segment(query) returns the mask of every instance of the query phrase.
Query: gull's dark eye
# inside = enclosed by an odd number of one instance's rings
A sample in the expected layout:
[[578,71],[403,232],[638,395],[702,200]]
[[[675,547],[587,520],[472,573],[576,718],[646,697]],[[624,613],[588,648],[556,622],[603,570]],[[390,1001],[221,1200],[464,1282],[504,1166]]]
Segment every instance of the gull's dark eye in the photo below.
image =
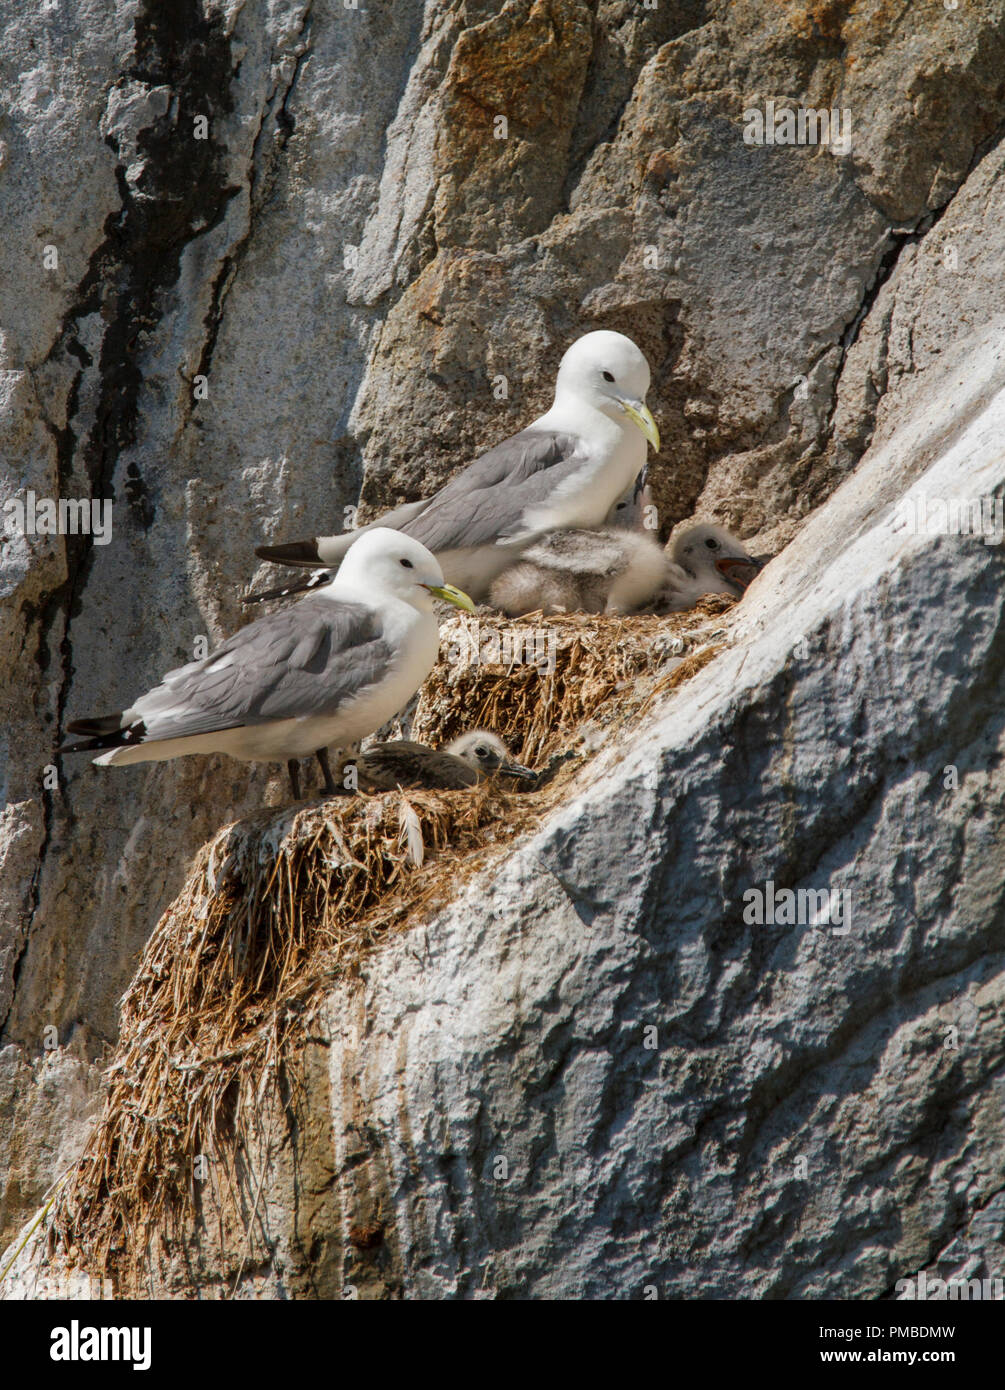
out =
[[608,371],[604,370],[602,373],[603,378],[607,381],[613,383],[615,379],[614,375]]
[[478,745],[475,750],[476,754],[479,758],[487,758],[490,754],[489,748],[485,745]]
[[406,558],[401,558],[400,563],[403,567],[410,568],[414,568],[413,562]]
[[707,538],[705,543],[708,548],[713,550],[719,548],[719,544],[716,539],[709,537],[711,538]]

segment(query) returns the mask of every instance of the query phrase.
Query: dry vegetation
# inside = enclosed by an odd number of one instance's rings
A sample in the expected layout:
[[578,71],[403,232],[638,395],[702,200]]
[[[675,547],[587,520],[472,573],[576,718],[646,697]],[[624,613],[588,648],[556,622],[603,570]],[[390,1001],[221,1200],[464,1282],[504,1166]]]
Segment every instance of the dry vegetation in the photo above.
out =
[[[200,852],[183,891],[156,925],[123,1003],[119,1043],[108,1075],[106,1105],[84,1153],[57,1195],[49,1231],[50,1247],[95,1275],[111,1274],[120,1290],[138,1288],[153,1232],[163,1238],[200,1213],[199,1185],[192,1168],[196,1154],[213,1153],[238,1205],[239,1162],[248,1120],[268,1085],[295,1074],[294,1059],[313,1006],[336,976],[355,973],[364,954],[388,932],[401,928],[483,866],[497,846],[527,830],[566,795],[579,770],[573,758],[533,791],[518,793],[491,786],[452,792],[413,791],[311,801],[280,811],[270,809],[225,828]],[[412,736],[436,744],[479,724],[497,730],[521,760],[543,768],[555,755],[573,750],[586,728],[626,727],[660,695],[698,670],[717,652],[726,600],[709,599],[693,612],[668,618],[601,619],[579,615],[509,622],[489,613],[444,624],[442,657],[423,690]],[[492,642],[503,633],[545,634],[545,663],[491,664]]]

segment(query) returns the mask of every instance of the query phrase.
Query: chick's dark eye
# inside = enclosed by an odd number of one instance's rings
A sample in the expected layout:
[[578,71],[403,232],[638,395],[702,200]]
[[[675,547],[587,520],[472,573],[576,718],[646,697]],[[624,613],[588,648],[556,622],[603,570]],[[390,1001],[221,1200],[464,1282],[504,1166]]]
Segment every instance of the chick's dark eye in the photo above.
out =
[[705,543],[708,548],[713,550],[718,548],[718,542],[712,538],[708,538]]
[[487,746],[483,745],[479,745],[476,749],[476,755],[481,758],[486,758],[489,754],[489,750]]
[[607,381],[613,383],[615,379],[614,375],[608,371],[604,370],[602,373],[603,378]]
[[408,569],[414,568],[413,562],[406,558],[400,558],[400,563],[403,567],[410,568]]

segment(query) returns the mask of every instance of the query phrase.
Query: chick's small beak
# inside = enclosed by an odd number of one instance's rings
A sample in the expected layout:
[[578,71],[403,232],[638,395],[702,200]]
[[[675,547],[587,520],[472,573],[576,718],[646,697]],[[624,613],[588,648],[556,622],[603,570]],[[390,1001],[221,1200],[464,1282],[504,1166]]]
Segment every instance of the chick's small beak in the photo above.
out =
[[539,773],[523,765],[507,760],[505,760],[499,764],[498,771],[503,774],[513,777],[529,780],[536,780]]
[[722,557],[715,562],[715,567],[728,581],[737,585],[741,590],[745,590],[753,581],[764,566],[764,561],[747,556],[741,557],[733,556],[731,557]]
[[446,584],[442,586],[423,585],[430,593],[464,611],[474,614],[476,610],[473,602],[467,594],[452,585]]
[[619,402],[623,411],[641,431],[657,453],[660,448],[660,435],[655,419],[646,404],[639,400],[621,399]]

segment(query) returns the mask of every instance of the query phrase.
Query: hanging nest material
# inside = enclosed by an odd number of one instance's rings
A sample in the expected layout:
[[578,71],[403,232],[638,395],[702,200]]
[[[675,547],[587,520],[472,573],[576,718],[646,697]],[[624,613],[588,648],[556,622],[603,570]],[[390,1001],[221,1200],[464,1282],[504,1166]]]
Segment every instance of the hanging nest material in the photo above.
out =
[[[239,1205],[240,1174],[234,1161],[246,1121],[300,1039],[308,1008],[333,978],[354,972],[366,950],[431,898],[448,891],[454,857],[487,850],[502,825],[522,828],[534,818],[487,785],[467,792],[393,792],[378,797],[334,799],[297,811],[263,812],[227,827],[200,851],[184,889],[157,924],[122,1004],[120,1036],[108,1077],[104,1110],[80,1161],[57,1200],[52,1231],[92,1274],[113,1272],[119,1284],[136,1281],[151,1232],[164,1230],[200,1204],[196,1155],[211,1155],[231,1186],[231,1201]],[[417,872],[417,858],[429,863]]]
[[[213,1154],[227,1190],[214,1195],[242,1211],[242,1151],[264,1093],[282,1077],[287,1088],[311,1012],[337,977],[355,974],[368,949],[482,868],[498,846],[527,830],[563,797],[577,770],[567,765],[547,786],[524,794],[487,786],[452,792],[413,791],[321,801],[300,809],[266,810],[225,828],[199,853],[184,889],[156,926],[122,1004],[121,1028],[101,1117],[81,1159],[58,1192],[49,1234],[50,1246],[95,1276],[112,1275],[119,1289],[138,1289],[152,1242],[180,1235],[201,1208],[196,1156]],[[601,618],[578,615],[513,622],[491,614],[444,625],[440,660],[423,689],[412,736],[437,744],[479,724],[497,730],[520,760],[539,765],[577,740],[587,724],[624,727],[661,693],[700,669],[717,651],[726,601],[713,599],[675,618]],[[513,660],[518,639],[524,658],[539,643],[541,661]]]

